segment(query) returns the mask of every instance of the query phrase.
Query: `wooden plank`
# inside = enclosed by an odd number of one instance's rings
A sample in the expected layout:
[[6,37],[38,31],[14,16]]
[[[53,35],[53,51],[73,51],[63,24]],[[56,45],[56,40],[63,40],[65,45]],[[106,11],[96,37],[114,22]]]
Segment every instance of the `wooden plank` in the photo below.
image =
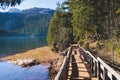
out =
[[[85,80],[83,79],[87,80],[85,79],[90,80],[98,80],[98,79],[90,75],[93,75],[89,73],[91,73],[89,68],[91,67],[88,68],[86,65],[86,63],[83,58],[81,58],[83,54],[81,55],[78,50],[80,49],[77,50],[77,49],[74,50],[72,51],[72,55],[73,59],[71,59],[70,67],[69,70],[68,75],[69,73],[69,78],[66,80],[72,80],[70,79],[75,80]],[[77,54],[74,54],[74,51],[76,50]]]

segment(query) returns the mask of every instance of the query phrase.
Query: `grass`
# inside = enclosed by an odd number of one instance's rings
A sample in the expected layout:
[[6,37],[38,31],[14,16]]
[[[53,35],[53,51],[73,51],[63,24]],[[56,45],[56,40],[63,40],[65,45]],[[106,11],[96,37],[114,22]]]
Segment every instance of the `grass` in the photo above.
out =
[[56,59],[60,57],[60,55],[51,51],[49,48],[50,47],[45,46],[45,47],[38,48],[31,50],[21,53],[20,53],[13,55],[2,58],[2,60],[12,60],[23,59],[27,58],[25,59],[30,59],[31,58],[37,60],[38,62],[47,61],[52,59]]
[[[63,56],[60,56],[60,54],[52,52],[50,48],[46,46],[44,47],[38,48],[24,52],[23,53],[19,53],[9,56],[2,58],[2,60],[10,60],[25,59],[31,59],[31,58],[36,60],[38,62],[44,64],[44,63],[48,63],[50,61],[54,62],[53,63],[53,65],[49,67],[49,78],[51,79],[55,77],[56,73],[56,71],[58,71],[61,65],[63,60]],[[57,64],[56,62],[57,59]]]
[[[103,40],[105,41],[99,41],[93,42],[89,44],[90,49],[94,52],[97,53],[97,56],[105,57],[107,59],[108,57],[111,61],[112,60],[111,56],[112,58],[112,47],[113,45],[110,41],[106,40],[107,41]],[[114,45],[114,61],[120,64],[120,45]],[[120,43],[119,41],[118,44]]]

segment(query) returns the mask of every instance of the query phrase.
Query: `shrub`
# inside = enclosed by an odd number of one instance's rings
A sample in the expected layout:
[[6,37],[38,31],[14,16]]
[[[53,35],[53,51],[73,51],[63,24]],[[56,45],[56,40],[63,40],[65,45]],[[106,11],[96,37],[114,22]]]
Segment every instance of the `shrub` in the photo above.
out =
[[89,43],[87,41],[84,45],[84,47],[86,50],[90,50]]
[[99,42],[96,43],[96,48],[101,49],[102,49],[102,44],[101,46]]
[[78,44],[81,46],[85,43],[84,42],[83,40],[79,40]]

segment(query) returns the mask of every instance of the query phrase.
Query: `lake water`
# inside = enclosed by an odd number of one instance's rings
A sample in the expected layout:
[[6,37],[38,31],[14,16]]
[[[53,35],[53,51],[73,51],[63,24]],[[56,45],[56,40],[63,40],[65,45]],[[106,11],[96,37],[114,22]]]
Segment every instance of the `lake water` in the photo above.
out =
[[15,53],[22,52],[32,49],[39,47],[46,46],[47,45],[46,38],[36,37],[30,38],[32,37],[1,37],[0,40],[0,53]]
[[[48,73],[48,67],[46,66],[37,65],[29,68],[23,68],[23,67],[12,64],[5,62],[0,62],[0,80],[49,80],[48,75],[49,71]],[[8,53],[12,54],[20,52],[22,52],[32,49],[39,47],[45,46],[47,45],[46,38],[36,37],[30,38],[32,37],[1,37],[0,40],[0,54],[10,54]]]
[[48,67],[46,66],[42,66],[38,65],[28,68],[24,68],[20,66],[15,65],[5,62],[0,62],[0,80],[49,80],[48,75]]

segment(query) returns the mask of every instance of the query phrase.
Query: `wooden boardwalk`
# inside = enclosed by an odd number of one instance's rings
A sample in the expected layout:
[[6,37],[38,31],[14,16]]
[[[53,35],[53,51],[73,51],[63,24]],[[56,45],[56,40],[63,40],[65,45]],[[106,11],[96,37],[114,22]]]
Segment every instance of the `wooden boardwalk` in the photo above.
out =
[[66,55],[61,66],[61,67],[54,80],[120,80],[120,75],[113,69],[108,65],[99,57],[97,57],[97,58],[92,55],[91,53],[80,46],[76,45],[74,45],[70,47],[65,51]]
[[87,62],[85,62],[82,58],[82,56],[81,56],[78,48],[76,48],[72,50],[71,58],[70,61],[69,65],[68,78],[67,80],[99,80],[97,78],[93,77],[93,76],[88,66],[87,67]]

